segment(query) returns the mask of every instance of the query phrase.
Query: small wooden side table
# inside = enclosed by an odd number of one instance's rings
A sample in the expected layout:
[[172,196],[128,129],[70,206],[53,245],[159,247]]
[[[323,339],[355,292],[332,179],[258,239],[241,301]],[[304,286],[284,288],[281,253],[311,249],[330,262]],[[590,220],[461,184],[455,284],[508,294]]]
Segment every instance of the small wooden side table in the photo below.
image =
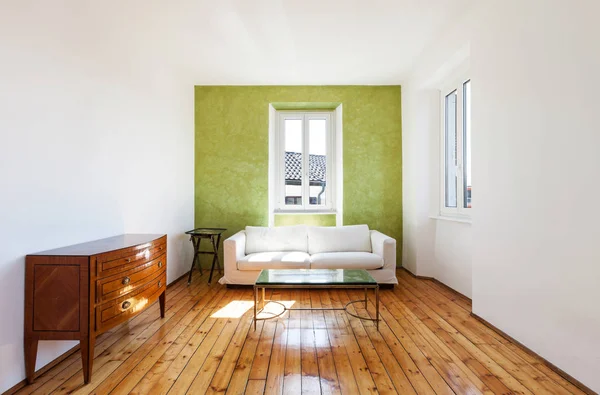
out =
[[[202,275],[202,270],[200,264],[200,255],[205,254],[213,255],[213,257],[210,274],[208,282],[210,284],[212,280],[213,273],[216,262],[218,270],[222,273],[220,262],[218,256],[219,246],[221,238],[221,234],[228,229],[223,228],[197,228],[184,233],[189,235],[194,248],[194,255],[188,278],[188,286],[191,282],[192,272],[196,264],[199,270]],[[209,240],[212,246],[212,251],[201,251],[200,246],[203,239]]]

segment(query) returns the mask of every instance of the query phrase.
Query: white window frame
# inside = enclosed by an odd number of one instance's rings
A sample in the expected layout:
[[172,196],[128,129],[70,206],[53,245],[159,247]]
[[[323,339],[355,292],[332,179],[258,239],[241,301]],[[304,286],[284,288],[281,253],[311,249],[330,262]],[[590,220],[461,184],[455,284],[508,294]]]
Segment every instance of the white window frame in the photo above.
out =
[[[463,162],[465,157],[464,146],[465,131],[464,128],[464,84],[470,80],[468,71],[462,71],[457,78],[456,76],[448,83],[440,87],[440,195],[440,216],[449,217],[460,219],[470,220],[472,208],[468,208],[464,207],[464,182],[465,172],[463,166]],[[456,207],[446,207],[446,123],[446,97],[454,91],[457,91],[456,116],[456,142],[457,146],[456,173],[456,177],[457,191],[456,196],[457,202]]]
[[[274,144],[276,148],[275,161],[275,180],[274,184],[275,198],[275,213],[336,213],[337,170],[336,150],[335,111],[276,111],[276,118]],[[284,126],[285,120],[296,119],[303,121],[303,131],[302,198],[302,205],[285,205],[285,143]],[[326,177],[327,183],[325,205],[311,205],[309,197],[310,193],[309,176],[309,157],[308,153],[309,141],[308,125],[311,119],[325,119],[327,124],[326,131],[327,150],[326,155]]]

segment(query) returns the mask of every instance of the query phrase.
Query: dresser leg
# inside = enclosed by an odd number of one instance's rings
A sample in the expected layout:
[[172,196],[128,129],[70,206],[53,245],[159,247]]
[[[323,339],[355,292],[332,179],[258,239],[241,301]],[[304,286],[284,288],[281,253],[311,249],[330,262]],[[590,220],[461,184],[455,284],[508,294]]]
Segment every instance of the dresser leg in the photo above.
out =
[[165,317],[165,313],[166,295],[166,291],[164,291],[159,297],[160,312],[161,318],[163,318]]
[[25,358],[25,366],[27,383],[32,384],[34,380],[36,363],[36,359],[38,347],[38,342],[39,342],[37,338],[25,338],[24,342]]
[[91,336],[87,336],[82,338],[80,342],[80,346],[82,357],[83,370],[84,378],[84,383],[87,384],[90,382],[93,368],[94,348],[95,339]]

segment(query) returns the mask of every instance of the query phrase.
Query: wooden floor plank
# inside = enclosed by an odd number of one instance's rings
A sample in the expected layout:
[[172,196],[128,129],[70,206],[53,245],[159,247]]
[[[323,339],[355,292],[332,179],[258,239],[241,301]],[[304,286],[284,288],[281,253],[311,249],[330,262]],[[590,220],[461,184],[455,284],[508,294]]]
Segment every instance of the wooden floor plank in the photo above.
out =
[[[400,393],[399,392],[395,387],[392,379],[383,364],[381,358],[368,335],[363,325],[364,321],[354,317],[347,316],[362,353],[368,366],[379,393],[386,394]],[[409,392],[400,392],[409,394],[414,392],[410,384],[401,370],[395,373],[400,373],[399,381],[404,381],[408,385],[403,385],[402,389]],[[353,300],[348,295],[347,290],[339,290],[340,302],[344,305]],[[353,304],[348,307],[350,312],[357,314]],[[355,299],[362,299],[363,295]]]
[[[288,321],[288,334],[287,338],[285,360],[283,384],[283,394],[296,394],[300,393],[302,389],[301,384],[301,340],[300,317],[301,315],[299,311],[290,311]],[[293,290],[291,294],[294,302],[293,307],[299,307],[301,295],[299,290]]]
[[[41,377],[37,378],[35,382],[31,385],[25,387],[17,394],[38,394],[42,395],[49,394],[75,375],[82,375],[81,368],[82,370],[81,353],[76,353],[48,372]],[[126,323],[116,327],[98,338],[94,351],[95,359],[124,336],[132,333],[141,331],[141,329],[149,326],[159,313],[158,303],[155,303],[139,315]],[[169,298],[167,298],[166,311],[169,311],[183,295],[183,282],[180,282],[173,287],[169,289]]]
[[[249,379],[254,380],[266,380],[269,364],[277,322],[275,319],[263,320],[263,327],[254,359],[252,363]],[[266,299],[271,299],[273,296],[273,290],[266,293]],[[264,318],[268,316],[268,314],[263,314]],[[262,307],[262,302],[259,302],[259,306]]]
[[[140,394],[148,393],[157,394],[163,394],[167,393],[178,379],[184,369],[191,363],[196,364],[198,369],[203,361],[208,350],[208,346],[202,346],[205,339],[209,338],[205,344],[209,345],[213,343],[213,339],[217,338],[225,323],[225,319],[219,319],[212,317],[208,317],[202,324],[179,352],[170,362],[164,371],[160,374],[153,375],[147,378],[147,382],[143,380],[139,387],[134,388],[134,392]],[[222,301],[222,303],[228,303],[240,293],[235,292],[230,292]],[[218,311],[219,305],[211,311],[212,315]],[[194,371],[194,368],[191,369],[190,377]],[[189,378],[188,385],[191,383],[191,378]],[[203,349],[197,352],[200,347]],[[186,388],[181,391],[188,389]]]
[[[337,323],[340,328],[340,338],[346,348],[351,364],[352,370],[359,388],[359,392],[363,394],[378,393],[379,390],[376,385],[375,380],[354,334],[349,323],[348,318],[346,313],[338,310],[335,315]],[[329,293],[332,307],[337,308],[343,307],[344,304],[341,301],[341,292],[337,290],[331,290]]]
[[[459,355],[464,355],[463,361],[477,372],[482,378],[487,383],[492,386],[495,393],[506,393],[508,388],[510,392],[517,394],[529,394],[530,391],[492,360],[484,353],[471,343],[459,332],[447,322],[428,309],[427,306],[419,305],[430,315],[422,321],[437,333],[439,338],[445,341],[449,347],[453,349]],[[395,294],[403,301],[404,306],[398,306],[401,310],[409,306],[415,312],[419,310],[414,304],[410,296],[401,296],[406,294],[403,292]],[[506,388],[500,387],[494,379],[499,379]],[[475,361],[485,367],[489,373],[486,373]],[[468,351],[468,355],[464,353]]]
[[[379,331],[378,331],[374,322],[365,320],[359,320],[369,338],[386,371],[391,379],[397,392],[401,394],[417,394],[408,377]],[[371,317],[367,308],[366,310],[363,303],[355,303],[350,306],[350,311],[362,317]],[[364,294],[362,291],[358,292],[352,292],[348,292],[350,300],[356,300],[364,298]],[[370,304],[368,308],[374,309],[374,305]]]
[[[193,334],[198,327],[206,320],[211,313],[213,308],[223,307],[219,304],[226,293],[221,290],[221,292],[209,292],[194,306],[175,328],[156,344],[147,342],[152,346],[149,351],[145,356],[141,355],[142,358],[134,369],[130,367],[137,362],[134,354],[112,374],[111,377],[119,377],[118,373],[121,373],[122,380],[113,388],[108,384],[110,381],[104,381],[97,389],[97,393],[106,393],[110,392],[115,395],[124,394],[129,394],[140,381],[153,367],[152,375],[160,375],[165,371],[161,368],[167,364],[158,361],[164,356],[165,360],[169,360],[170,356],[180,350]],[[177,341],[181,337],[179,343]]]
[[[206,360],[190,386],[187,393],[192,394],[204,394],[208,392],[210,384],[213,379],[216,372],[230,347],[235,347],[235,352],[241,349],[241,339],[235,335],[241,332],[246,334],[253,320],[253,313],[249,310],[241,317],[234,317],[228,318],[225,326],[219,337],[219,341],[214,344]],[[251,292],[247,291],[245,294],[247,298],[250,298]],[[233,369],[229,370],[232,374]]]
[[[338,378],[338,383],[340,391],[345,394],[355,394],[360,392],[355,378],[346,348],[340,336],[335,315],[332,311],[324,311],[324,317],[327,329],[327,334],[331,349],[332,356]],[[329,293],[325,290],[319,292],[321,306],[324,308],[332,308]]]
[[[79,353],[74,354],[39,377],[34,384],[20,389],[19,394],[75,393],[80,394],[183,394],[187,393],[270,394],[320,393],[364,394],[375,393],[428,394],[492,393],[497,394],[582,394],[579,388],[555,371],[540,358],[472,317],[470,300],[434,281],[415,278],[401,269],[397,274],[400,284],[392,290],[381,290],[379,331],[373,322],[354,318],[342,310],[287,312],[278,318],[259,322],[256,332],[253,325],[253,298],[251,289],[228,289],[219,283],[207,285],[207,276],[194,273],[192,285],[182,281],[167,289],[166,317],[160,320],[157,303],[130,320],[97,338],[92,382],[84,387]],[[363,298],[363,290],[273,290],[268,297],[293,303],[295,307],[341,307],[349,301]],[[349,306],[349,311],[362,316],[374,317],[374,300],[371,296],[367,309],[361,302]]]
[[430,293],[420,284],[400,279],[406,286],[405,292],[411,292],[414,296],[413,300],[425,309],[430,309],[434,314],[445,315],[447,321],[470,341],[474,343],[500,366],[530,390],[535,393],[569,394],[574,392],[568,390],[533,366],[524,359],[506,347],[508,339],[502,338],[502,342],[498,340],[499,334],[494,332],[493,337],[490,333],[490,329],[482,325],[472,317],[468,316],[458,319],[451,314],[447,316],[446,312],[451,309],[439,297],[436,293]]
[[[319,368],[317,360],[315,336],[314,330],[313,313],[308,310],[301,311],[301,327],[302,329],[300,338],[301,346],[301,383],[302,393],[307,394],[319,394],[321,391],[319,376]],[[311,308],[310,293],[309,289],[303,289],[301,293],[301,297],[300,308]]]
[[[238,324],[239,320],[228,318],[215,318],[211,317],[211,319],[216,321],[207,335],[197,349],[169,391],[172,394],[181,394],[186,393],[192,390],[192,384],[196,383],[194,387],[202,387],[205,383],[208,388],[208,383],[212,377],[216,368],[215,364],[221,357]],[[238,300],[244,292],[240,290],[235,290],[227,301]],[[204,393],[202,391],[195,393]]]
[[218,364],[217,370],[218,374],[215,374],[210,382],[209,386],[204,393],[209,394],[224,393],[228,389],[230,381],[241,353],[243,346],[254,321],[253,309],[249,308],[241,318],[233,337],[227,346],[223,356]]
[[[277,323],[275,335],[274,334],[273,344],[266,382],[265,393],[278,394],[283,393],[284,378],[285,372],[285,363],[288,333],[287,326],[289,319],[289,313],[286,313],[277,319]],[[290,290],[281,290],[280,297],[280,301],[288,306],[291,302],[291,294]]]
[[[331,345],[329,340],[327,327],[325,319],[324,312],[316,310],[313,314],[313,319],[315,338],[315,345],[317,357],[320,385],[322,394],[340,394],[340,387],[336,369],[332,353]],[[322,307],[319,293],[315,292],[310,292],[311,308],[321,309]]]
[[255,356],[260,336],[262,332],[264,321],[258,321],[256,331],[253,326],[248,333],[239,358],[235,366],[227,391],[227,393],[236,394],[240,394],[244,392],[248,382],[252,364]]
[[264,393],[265,384],[265,380],[249,380],[245,390],[244,394],[251,395],[260,395]]
[[174,305],[171,309],[166,311],[164,320],[157,317],[151,321],[147,321],[137,329],[129,332],[101,354],[94,358],[93,375],[90,383],[84,386],[83,381],[83,377],[79,372],[69,379],[53,392],[53,394],[63,394],[77,392],[84,394],[92,391],[103,381],[109,378],[110,374],[120,366],[123,361],[124,361],[150,338],[155,339],[157,338],[156,332],[164,325],[173,325],[180,320],[187,311],[193,307],[194,303],[194,298],[207,292],[206,288],[198,284],[194,284],[182,297],[179,304]]

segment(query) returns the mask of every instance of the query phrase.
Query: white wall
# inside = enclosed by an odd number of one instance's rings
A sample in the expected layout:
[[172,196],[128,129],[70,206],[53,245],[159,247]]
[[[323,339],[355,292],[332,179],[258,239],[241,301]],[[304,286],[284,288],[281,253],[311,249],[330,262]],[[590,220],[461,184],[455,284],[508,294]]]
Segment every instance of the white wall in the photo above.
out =
[[[447,84],[458,69],[468,69],[470,52],[469,42],[470,22],[476,10],[472,10],[459,19],[455,27],[446,31],[423,52],[413,65],[413,72],[403,86],[403,216],[403,266],[416,275],[435,278],[464,295],[472,297],[472,290],[471,246],[472,234],[471,224],[439,219],[440,203],[440,87]],[[477,185],[474,189],[473,206],[477,207]]]
[[[191,260],[191,246],[181,232],[193,227],[193,171],[194,167],[193,82],[185,80],[172,58],[172,39],[144,8],[99,2],[19,1],[4,1],[0,7],[0,241],[0,310],[3,320],[0,330],[0,393],[24,378],[23,339],[24,254],[124,233],[167,233],[169,238],[168,277],[170,282],[185,272]],[[73,346],[75,342],[41,342],[37,362],[38,369]]]
[[[494,0],[481,3],[442,33],[415,65],[414,75],[403,88],[405,155],[405,202],[405,265],[418,274],[432,275],[460,291],[468,278],[467,269],[472,265],[472,287],[473,311],[594,390],[600,392],[600,306],[600,251],[597,240],[600,215],[597,210],[600,187],[597,181],[600,167],[598,116],[600,105],[600,47],[599,2],[592,0],[570,2],[563,0]],[[428,186],[420,178],[436,173],[414,167],[429,167],[418,157],[432,150],[426,122],[417,120],[433,108],[421,99],[431,93],[427,86],[442,72],[436,69],[454,54],[460,53],[463,45],[468,45],[473,92],[473,225],[426,220],[423,208],[432,202],[419,188]],[[410,110],[420,101],[417,111]]]
[[493,1],[484,15],[485,25],[472,39],[473,103],[473,167],[478,209],[473,220],[473,311],[532,349],[596,391],[600,391],[600,251],[598,242],[600,215],[598,208],[600,161],[600,132],[598,121],[600,105],[600,26],[596,18],[600,13],[600,3],[594,0],[565,1],[557,0]]

